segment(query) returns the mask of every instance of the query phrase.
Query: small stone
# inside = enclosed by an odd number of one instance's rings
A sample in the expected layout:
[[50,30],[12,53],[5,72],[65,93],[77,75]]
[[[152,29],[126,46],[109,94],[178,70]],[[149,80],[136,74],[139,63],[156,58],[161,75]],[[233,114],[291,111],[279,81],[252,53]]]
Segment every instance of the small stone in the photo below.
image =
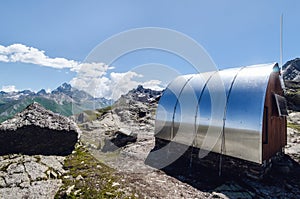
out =
[[120,184],[116,182],[113,182],[112,187],[119,186],[120,186]]
[[0,178],[0,187],[6,187],[6,185],[5,181],[1,176]]
[[102,166],[101,165],[97,165],[96,168],[100,168],[101,170]]
[[29,181],[27,182],[22,182],[19,186],[22,188],[26,188],[30,187],[30,182]]
[[67,195],[70,195],[72,191],[75,187],[75,185],[71,185],[73,186],[69,186],[66,192]]
[[58,175],[57,173],[51,170],[48,170],[47,173],[48,177],[51,178],[57,179]]
[[68,175],[63,177],[65,179],[70,179],[70,176]]
[[74,191],[74,195],[78,195],[79,192],[80,194],[81,189]]
[[49,179],[50,177],[50,175],[51,171],[49,170],[47,171],[46,172],[46,173],[48,177]]
[[0,177],[5,177],[7,174],[5,172],[1,171],[0,172]]
[[76,178],[76,180],[83,180],[84,178],[80,175],[79,174]]
[[291,138],[291,143],[297,143],[297,138]]
[[112,196],[114,194],[110,192],[106,192],[105,194],[109,196]]

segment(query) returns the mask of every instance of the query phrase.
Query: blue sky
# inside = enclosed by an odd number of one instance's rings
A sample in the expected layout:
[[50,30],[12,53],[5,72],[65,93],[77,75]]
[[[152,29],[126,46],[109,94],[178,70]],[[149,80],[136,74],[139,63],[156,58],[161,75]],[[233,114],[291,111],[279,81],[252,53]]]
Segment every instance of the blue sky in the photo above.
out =
[[[274,0],[264,1],[257,0],[249,1],[232,0],[224,1],[219,0],[203,1],[136,1],[121,0],[103,1],[60,1],[56,0],[50,1],[0,1],[1,10],[0,15],[1,20],[0,43],[0,90],[15,90],[31,89],[37,91],[42,88],[53,89],[65,82],[73,82],[79,72],[65,65],[69,64],[80,65],[96,46],[113,35],[135,28],[152,27],[168,28],[182,33],[190,37],[200,44],[209,54],[219,68],[223,68],[271,62],[279,62],[279,26],[280,14],[284,14],[284,51],[283,58],[284,62],[300,56],[299,46],[300,42],[299,32],[300,28],[300,2],[295,0],[285,1]],[[194,72],[193,68],[185,61],[169,53],[155,50],[146,50],[126,54],[110,65],[114,67],[104,67],[100,72],[98,77],[102,78],[99,88],[103,85],[104,91],[97,94],[108,97],[111,84],[115,83],[119,77],[124,79],[124,73],[133,68],[150,63],[158,63],[172,68],[174,73],[162,70],[163,76],[168,80],[179,74],[185,74]],[[36,59],[27,61],[20,57],[6,60],[1,56],[10,56],[21,50],[21,54],[28,51],[37,53],[37,57],[42,57],[41,61]],[[126,80],[132,80],[140,77],[136,74],[130,74]],[[160,67],[154,67],[156,72]],[[155,79],[155,73],[150,77]],[[128,85],[134,85],[139,81],[135,79],[135,84]],[[59,60],[54,58],[64,58]]]

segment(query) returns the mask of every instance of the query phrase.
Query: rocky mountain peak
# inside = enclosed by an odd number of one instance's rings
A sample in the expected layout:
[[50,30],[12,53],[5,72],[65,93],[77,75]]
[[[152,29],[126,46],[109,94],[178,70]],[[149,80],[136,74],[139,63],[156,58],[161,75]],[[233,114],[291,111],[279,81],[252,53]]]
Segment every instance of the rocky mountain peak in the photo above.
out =
[[71,85],[67,83],[64,83],[59,87],[65,90],[71,90],[72,86]]
[[296,58],[287,62],[282,66],[283,72],[282,71],[284,80],[299,81],[300,81],[300,58]]
[[37,92],[37,95],[46,95],[47,93],[45,89],[41,89],[41,90]]
[[162,94],[163,91],[158,91],[147,88],[145,88],[141,85],[140,85],[135,89],[133,89],[126,94],[121,97],[137,101],[144,102],[150,102],[157,101]]
[[32,91],[28,90],[25,90],[17,92],[20,94],[28,95],[32,95],[36,94]]
[[67,93],[71,92],[72,88],[72,86],[71,85],[67,83],[63,83],[63,84],[51,92],[52,94],[59,93],[59,92],[62,93]]

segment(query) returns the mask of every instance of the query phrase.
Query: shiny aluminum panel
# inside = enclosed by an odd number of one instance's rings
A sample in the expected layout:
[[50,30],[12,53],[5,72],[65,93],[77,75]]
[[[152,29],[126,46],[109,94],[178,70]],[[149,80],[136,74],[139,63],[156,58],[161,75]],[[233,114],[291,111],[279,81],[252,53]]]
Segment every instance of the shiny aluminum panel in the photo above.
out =
[[[204,91],[199,103],[197,115],[197,122],[196,120],[197,128],[197,132],[196,147],[203,149],[206,151],[212,151],[217,153],[221,153],[221,138],[223,127],[224,122],[223,120],[225,115],[224,111],[226,107],[226,102],[229,90],[232,82],[237,74],[242,68],[235,68],[233,69],[228,69],[215,73],[210,79]],[[215,105],[215,110],[213,110],[212,101],[212,96],[209,91],[219,93],[215,96],[223,98],[222,103]],[[221,78],[223,85],[219,85],[218,78]],[[219,89],[224,89],[226,90],[222,93]],[[226,96],[220,96],[224,94]],[[212,112],[216,112],[213,114]]]
[[175,108],[177,103],[178,103],[178,99],[184,86],[187,82],[192,76],[188,76],[180,76],[174,79],[168,86],[165,90],[159,101],[158,107],[156,111],[155,132],[155,137],[167,140],[171,140],[171,136],[173,129],[173,120]]
[[[160,100],[157,112],[155,131],[155,137],[197,147],[203,149],[220,153],[222,133],[224,133],[225,138],[223,154],[259,163],[262,161],[262,130],[263,110],[265,97],[269,76],[272,71],[274,64],[269,64],[222,70],[217,73],[208,73],[198,74],[191,76],[181,76],[177,78],[168,86]],[[220,98],[219,103],[212,106],[215,97]],[[220,77],[222,81],[220,85]]]
[[190,79],[184,87],[180,96],[178,100],[174,117],[174,132],[173,141],[190,146],[193,144],[196,135],[195,128],[195,124],[196,108],[198,104],[199,99],[206,82],[212,73],[207,73],[204,75],[195,75]]
[[274,65],[263,65],[247,67],[240,71],[236,79],[229,97],[227,107],[227,114],[225,126],[225,135],[226,139],[225,144],[226,154],[235,157],[259,163],[262,163],[262,134],[263,112],[265,97],[270,74]]

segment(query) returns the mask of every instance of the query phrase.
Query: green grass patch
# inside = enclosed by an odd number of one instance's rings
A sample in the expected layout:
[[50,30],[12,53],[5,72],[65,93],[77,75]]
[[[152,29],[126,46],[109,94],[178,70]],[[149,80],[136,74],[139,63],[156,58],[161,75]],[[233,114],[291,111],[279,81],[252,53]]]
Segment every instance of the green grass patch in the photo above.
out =
[[[71,171],[62,177],[63,183],[64,184],[56,194],[55,198],[87,198],[91,199],[96,198],[135,198],[133,193],[126,193],[122,187],[124,187],[121,182],[121,176],[117,175],[114,169],[111,168],[100,162],[90,154],[88,150],[81,146],[80,146],[75,149],[75,152],[67,157],[64,164],[64,169]],[[74,185],[74,188],[67,195],[67,190]],[[116,185],[117,182],[120,185]]]
[[93,121],[97,119],[98,118],[98,114],[97,111],[89,110],[85,110],[84,113],[88,116],[87,119],[89,121]]
[[106,113],[112,110],[112,106],[108,106],[106,107],[105,107],[101,109],[97,109],[97,111],[101,114]]
[[92,110],[84,110],[83,113],[85,113],[87,116],[87,121],[90,121],[88,122],[94,121],[98,119],[102,116],[107,113],[111,110],[112,110],[112,106],[108,106],[100,109]]
[[299,134],[300,132],[300,125],[294,123],[288,122],[287,125],[287,127],[294,129],[298,131]]

